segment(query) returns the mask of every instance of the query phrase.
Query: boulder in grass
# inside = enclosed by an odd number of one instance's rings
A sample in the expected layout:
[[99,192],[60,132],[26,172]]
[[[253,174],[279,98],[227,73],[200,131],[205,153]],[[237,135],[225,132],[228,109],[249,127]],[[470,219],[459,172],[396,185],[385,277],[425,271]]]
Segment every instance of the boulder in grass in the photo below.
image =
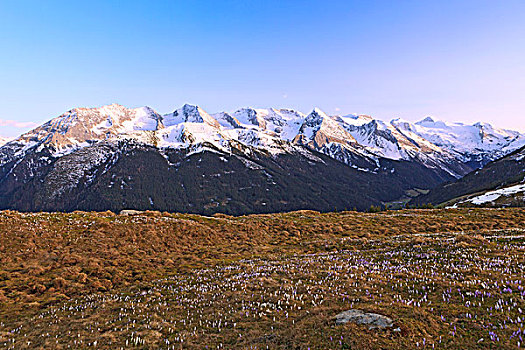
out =
[[345,324],[346,323],[351,322],[362,325],[367,325],[369,329],[380,329],[391,328],[393,325],[393,321],[389,317],[382,315],[374,313],[367,313],[357,309],[350,309],[339,314],[335,316],[335,321],[337,325]]
[[125,209],[120,211],[119,215],[126,216],[130,216],[139,215],[144,213],[144,211],[134,210],[129,209]]

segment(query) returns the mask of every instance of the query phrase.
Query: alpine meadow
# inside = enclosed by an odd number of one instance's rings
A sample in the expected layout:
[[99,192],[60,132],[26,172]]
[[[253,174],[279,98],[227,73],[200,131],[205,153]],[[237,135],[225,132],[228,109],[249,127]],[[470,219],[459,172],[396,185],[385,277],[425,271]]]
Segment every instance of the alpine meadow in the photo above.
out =
[[525,3],[521,1],[360,1],[209,1],[40,1],[0,2],[0,155],[0,349],[249,349],[332,350],[355,349],[519,349],[525,347],[525,105]]

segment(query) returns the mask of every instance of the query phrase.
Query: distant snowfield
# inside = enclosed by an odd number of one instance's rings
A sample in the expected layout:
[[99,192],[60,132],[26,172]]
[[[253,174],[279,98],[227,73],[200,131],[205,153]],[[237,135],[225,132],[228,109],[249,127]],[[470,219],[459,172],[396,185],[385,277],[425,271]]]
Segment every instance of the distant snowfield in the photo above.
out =
[[491,191],[487,192],[484,194],[467,200],[459,203],[464,203],[469,202],[476,205],[480,205],[498,200],[502,196],[508,196],[516,194],[525,192],[525,184],[520,184],[505,188]]

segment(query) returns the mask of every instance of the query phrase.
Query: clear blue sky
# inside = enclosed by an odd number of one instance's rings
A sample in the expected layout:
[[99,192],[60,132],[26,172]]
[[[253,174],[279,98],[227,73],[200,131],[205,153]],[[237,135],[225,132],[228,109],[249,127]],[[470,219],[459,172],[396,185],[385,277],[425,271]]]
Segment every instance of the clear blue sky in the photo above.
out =
[[92,107],[116,102],[129,107],[148,105],[165,114],[187,102],[198,104],[208,111],[232,110],[242,106],[265,107],[291,107],[307,113],[316,105],[330,114],[363,113],[387,120],[398,116],[415,122],[428,114],[444,120],[485,121],[501,126],[525,130],[525,1],[443,1],[306,1],[50,1],[0,0],[0,135],[14,136],[28,128],[27,122],[42,122],[78,106]]

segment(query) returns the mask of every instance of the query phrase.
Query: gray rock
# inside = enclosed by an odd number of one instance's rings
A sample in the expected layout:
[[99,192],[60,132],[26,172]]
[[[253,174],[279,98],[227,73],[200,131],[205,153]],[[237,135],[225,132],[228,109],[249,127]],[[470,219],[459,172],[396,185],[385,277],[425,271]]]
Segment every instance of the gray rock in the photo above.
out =
[[352,309],[343,312],[335,316],[335,321],[337,325],[344,324],[348,322],[352,322],[357,324],[368,325],[369,329],[380,329],[389,328],[393,326],[393,321],[389,317],[382,315],[374,313],[366,313],[361,310],[356,309]]
[[134,210],[126,209],[120,211],[119,215],[128,216],[139,215],[143,213],[143,211]]

